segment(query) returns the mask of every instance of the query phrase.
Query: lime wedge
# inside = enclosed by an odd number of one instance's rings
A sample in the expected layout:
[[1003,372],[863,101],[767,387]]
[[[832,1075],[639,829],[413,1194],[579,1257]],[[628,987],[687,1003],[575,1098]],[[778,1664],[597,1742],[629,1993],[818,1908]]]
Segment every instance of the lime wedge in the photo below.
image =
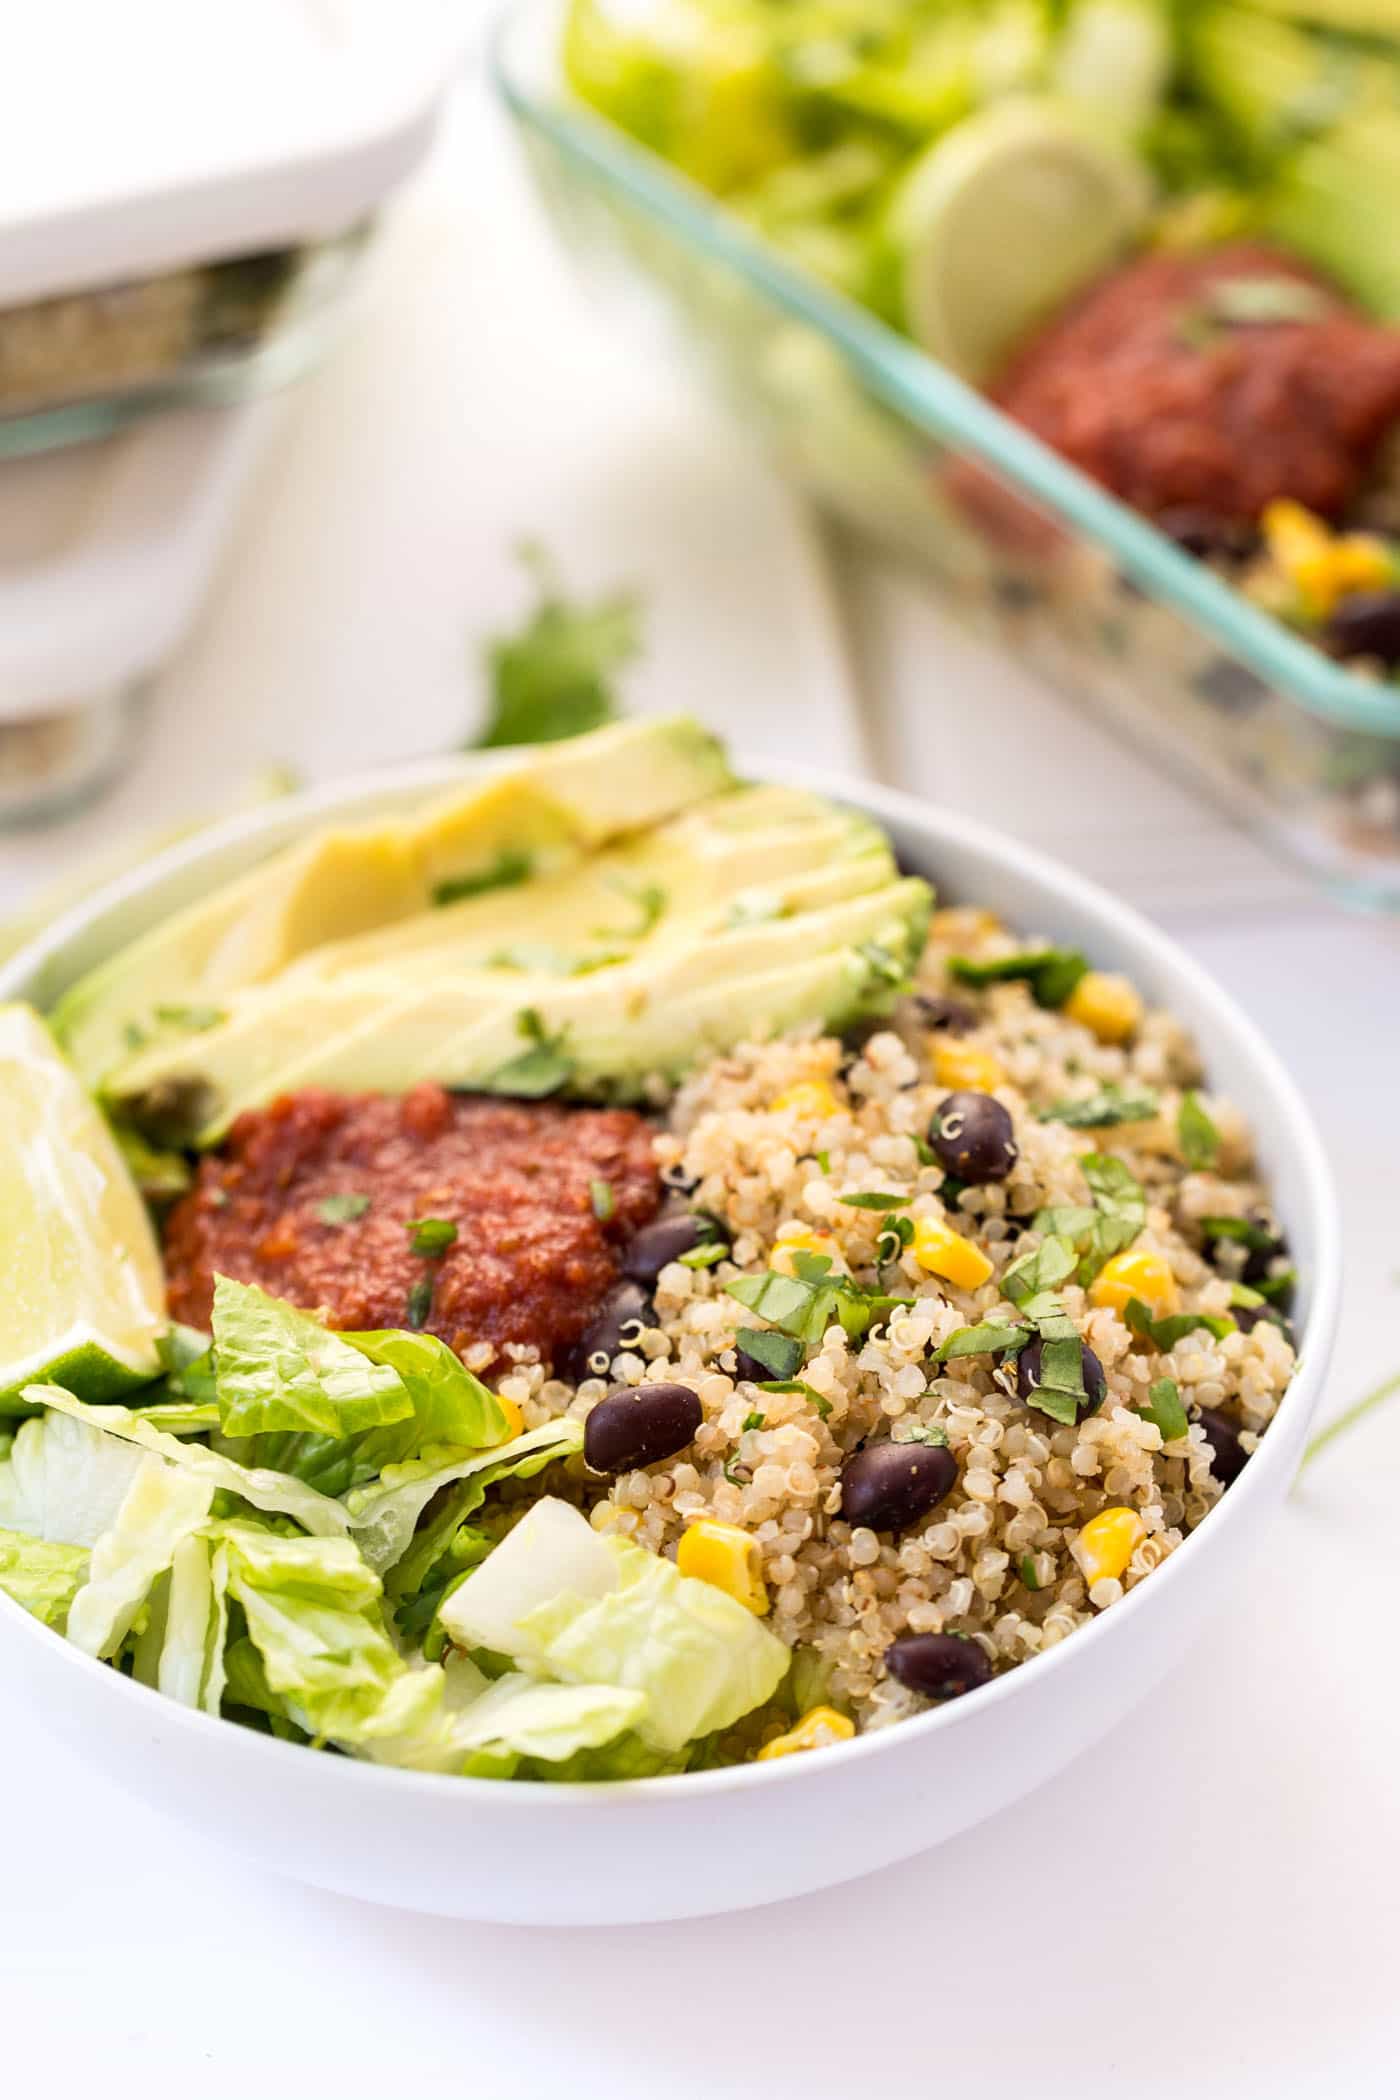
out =
[[1075,293],[1104,272],[1134,239],[1152,203],[1151,177],[1128,147],[1055,101],[1029,97],[999,104],[965,120],[931,146],[909,170],[891,202],[885,237],[907,327],[924,349],[974,384],[994,379],[1017,344]]
[[167,1326],[160,1254],[145,1207],[106,1124],[32,1008],[16,1003],[0,1007],[0,1412],[25,1412],[17,1396],[27,1382],[59,1384],[87,1402],[109,1400],[153,1376],[158,1368],[155,1339]]

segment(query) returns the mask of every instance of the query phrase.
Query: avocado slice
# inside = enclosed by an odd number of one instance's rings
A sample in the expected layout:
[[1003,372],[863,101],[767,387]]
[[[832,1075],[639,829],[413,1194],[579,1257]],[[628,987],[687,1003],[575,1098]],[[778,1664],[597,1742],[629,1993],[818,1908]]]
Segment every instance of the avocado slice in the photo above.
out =
[[397,1092],[427,1077],[458,1088],[523,1092],[512,1071],[532,1041],[554,1046],[558,1086],[586,1097],[644,1098],[653,1080],[673,1081],[704,1055],[806,1022],[835,1027],[887,1009],[921,952],[932,897],[923,881],[897,878],[886,851],[883,880],[866,891],[789,914],[719,927],[692,919],[689,931],[654,929],[631,953],[581,974],[512,967],[394,961],[316,975],[305,967],[243,995],[225,1021],[172,1046],[157,1046],[123,1066],[111,1091],[116,1112],[162,1137],[215,1143],[239,1111],[308,1085]]
[[621,835],[644,830],[734,785],[723,747],[689,717],[626,722],[540,751],[513,769],[438,796],[416,818],[329,827],[175,916],[83,978],[65,994],[50,1017],[54,1031],[87,1084],[96,1085],[143,1045],[175,1042],[250,987],[267,982],[309,950],[404,921],[446,895],[487,895],[526,880],[539,869],[565,866]]

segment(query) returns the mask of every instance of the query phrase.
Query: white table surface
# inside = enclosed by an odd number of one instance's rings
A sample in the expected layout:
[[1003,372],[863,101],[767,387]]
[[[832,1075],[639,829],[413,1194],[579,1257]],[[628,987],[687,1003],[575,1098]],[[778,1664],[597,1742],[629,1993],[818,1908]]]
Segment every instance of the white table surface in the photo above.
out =
[[[1400,1673],[1392,1608],[1400,1408],[1335,1450],[1275,1525],[1248,1585],[1168,1683],[1092,1755],[989,1825],[905,1866],[805,1901],[728,1919],[587,1934],[461,1925],[392,1913],[266,1878],[118,1794],[19,1711],[0,1729],[0,1798],[7,1804],[0,1928],[0,2081],[14,2093],[407,2095],[436,2089],[627,2099],[967,2092],[1008,2100],[1394,2094],[1400,2085],[1394,1954],[1400,1918]],[[270,759],[318,776],[448,744],[472,717],[465,646],[519,601],[506,550],[520,532],[542,532],[590,587],[632,574],[655,592],[653,651],[639,699],[701,707],[756,749],[804,745],[1020,829],[1118,887],[1172,927],[1264,1024],[1313,1101],[1343,1192],[1349,1245],[1346,1315],[1329,1408],[1400,1365],[1394,1052],[1400,1029],[1400,935],[1319,901],[1007,664],[950,632],[911,582],[842,547],[834,571],[865,710],[852,714],[820,547],[807,521],[705,410],[628,368],[559,279],[549,296],[569,327],[540,340],[521,320],[549,269],[500,143],[475,102],[385,251],[365,325],[330,368],[283,409],[248,515],[200,628],[157,696],[152,746],[125,789],[77,825],[0,849],[0,883],[12,901],[141,824],[189,815]],[[504,405],[462,399],[467,358]]]

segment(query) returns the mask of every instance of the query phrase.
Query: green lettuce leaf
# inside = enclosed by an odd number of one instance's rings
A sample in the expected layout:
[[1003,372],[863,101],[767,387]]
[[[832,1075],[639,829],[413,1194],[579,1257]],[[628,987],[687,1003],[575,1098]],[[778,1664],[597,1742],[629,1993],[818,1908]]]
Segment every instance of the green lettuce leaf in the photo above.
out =
[[[404,1404],[396,1417],[353,1434],[305,1429],[270,1430],[251,1437],[220,1436],[217,1447],[240,1462],[291,1474],[324,1494],[338,1497],[376,1478],[386,1467],[406,1463],[431,1446],[478,1448],[500,1444],[510,1427],[502,1404],[438,1337],[406,1329],[336,1335],[335,1342],[400,1380]],[[307,1317],[288,1308],[299,1322]]]
[[441,1608],[442,1623],[460,1646],[504,1652],[526,1672],[572,1684],[611,1685],[646,1695],[635,1729],[645,1742],[664,1753],[726,1726],[772,1696],[790,1666],[789,1649],[743,1606],[711,1584],[683,1577],[673,1563],[626,1541],[598,1535],[574,1508],[550,1497],[535,1505],[483,1564],[453,1591]]
[[48,1425],[55,1414],[69,1417],[114,1439],[162,1457],[192,1478],[207,1483],[212,1491],[225,1490],[265,1512],[288,1516],[313,1535],[327,1537],[345,1536],[349,1522],[342,1505],[301,1482],[265,1468],[247,1467],[200,1444],[186,1442],[142,1418],[141,1412],[113,1404],[90,1407],[59,1387],[30,1385],[23,1392],[27,1402],[50,1410]]
[[144,1460],[140,1450],[103,1434],[100,1429],[62,1414],[37,1415],[20,1424],[8,1462],[0,1462],[0,1526],[41,1540],[91,1548],[110,1529]]
[[[463,1491],[454,1501],[448,1535],[483,1500],[489,1488],[505,1477],[530,1478],[553,1461],[582,1451],[582,1424],[564,1417],[528,1432],[487,1452],[434,1452],[402,1465],[388,1467],[376,1482],[352,1490],[344,1500],[353,1536],[368,1565],[379,1574],[394,1567],[409,1550],[419,1519],[430,1501],[443,1488],[461,1482]],[[427,1573],[419,1564],[423,1556],[415,1552],[412,1582],[401,1580],[395,1584],[397,1594],[407,1594]]]
[[63,1632],[73,1598],[86,1579],[89,1559],[87,1547],[34,1538],[0,1528],[0,1589],[48,1626]]
[[212,1316],[218,1401],[225,1435],[244,1438],[264,1431],[313,1431],[341,1438],[410,1417],[414,1408],[404,1383],[394,1367],[353,1346],[313,1317],[261,1290],[217,1275]]
[[225,1650],[228,1626],[228,1555],[225,1547],[196,1532],[180,1541],[172,1561],[156,1682],[161,1694],[215,1715],[220,1712],[225,1679]]
[[289,1538],[251,1524],[227,1523],[222,1530],[230,1596],[242,1607],[248,1637],[258,1652],[269,1688],[299,1729],[353,1748],[377,1737],[390,1738],[424,1727],[442,1701],[442,1671],[407,1664],[386,1632],[380,1608],[380,1583],[348,1538]]
[[85,1652],[101,1659],[114,1655],[121,1646],[158,1578],[170,1570],[180,1544],[207,1522],[215,1490],[212,1482],[150,1455],[144,1458],[113,1524],[92,1547],[88,1579],[71,1600],[66,1637]]

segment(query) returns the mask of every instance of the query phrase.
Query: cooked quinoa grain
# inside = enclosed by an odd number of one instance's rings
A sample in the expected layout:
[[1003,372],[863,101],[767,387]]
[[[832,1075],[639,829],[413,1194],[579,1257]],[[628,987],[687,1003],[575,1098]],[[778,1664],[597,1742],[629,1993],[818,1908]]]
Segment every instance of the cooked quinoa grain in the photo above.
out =
[[[499,1386],[533,1426],[565,1411],[582,1418],[620,1386],[680,1384],[695,1394],[703,1419],[686,1449],[604,1481],[573,1461],[566,1487],[595,1524],[673,1557],[688,1524],[704,1516],[743,1528],[759,1549],[773,1628],[793,1646],[816,1696],[870,1730],[924,1708],[916,1670],[890,1671],[891,1644],[913,1637],[960,1635],[997,1671],[1049,1649],[1132,1590],[1206,1517],[1271,1420],[1295,1366],[1287,1322],[1259,1317],[1247,1330],[1231,1322],[1244,1247],[1211,1239],[1201,1221],[1269,1215],[1243,1119],[1208,1091],[1190,1038],[1166,1012],[1146,1010],[1128,1041],[1111,1042],[1035,997],[1027,980],[966,984],[948,966],[1011,959],[1027,948],[983,911],[939,912],[913,996],[855,1051],[819,1037],[744,1046],[696,1075],[673,1100],[655,1150],[662,1177],[722,1228],[729,1254],[709,1268],[666,1262],[652,1282],[646,1324],[600,1375],[570,1386],[521,1348]],[[1126,1241],[1171,1278],[1180,1315],[1208,1315],[1222,1331],[1181,1321],[1155,1336],[1114,1305],[1093,1303],[1081,1271],[1056,1285],[1058,1308],[1104,1371],[1103,1403],[1072,1422],[1018,1397],[1015,1356],[1001,1351],[934,1357],[960,1329],[1027,1319],[1003,1281],[1052,1236],[1044,1211],[1093,1215],[1096,1198],[1084,1165],[1107,1154],[1142,1191]],[[782,1391],[739,1375],[738,1334],[774,1330],[730,1289],[738,1279],[799,1272],[804,1253],[856,1287],[897,1301],[855,1335],[833,1316]],[[959,1015],[957,1042],[1002,1075],[990,1090],[1011,1118],[1015,1153],[1005,1176],[968,1187],[951,1181],[926,1138],[952,1088],[934,1077],[950,1001]],[[899,1530],[852,1523],[842,1510],[841,1468],[857,1451],[902,1438],[945,1448],[955,1476],[945,1495]],[[918,1254],[931,1226],[948,1226],[992,1264],[973,1288],[929,1271]],[[1194,1090],[1216,1136],[1212,1169],[1187,1166],[1176,1121],[1186,1091]],[[1151,1112],[1082,1128],[1043,1112],[1107,1099]],[[1162,1380],[1171,1380],[1188,1426],[1168,1443],[1152,1415]],[[792,1714],[772,1708],[750,1718],[739,1755],[780,1737]],[[1080,1538],[1103,1511],[1125,1513]]]

